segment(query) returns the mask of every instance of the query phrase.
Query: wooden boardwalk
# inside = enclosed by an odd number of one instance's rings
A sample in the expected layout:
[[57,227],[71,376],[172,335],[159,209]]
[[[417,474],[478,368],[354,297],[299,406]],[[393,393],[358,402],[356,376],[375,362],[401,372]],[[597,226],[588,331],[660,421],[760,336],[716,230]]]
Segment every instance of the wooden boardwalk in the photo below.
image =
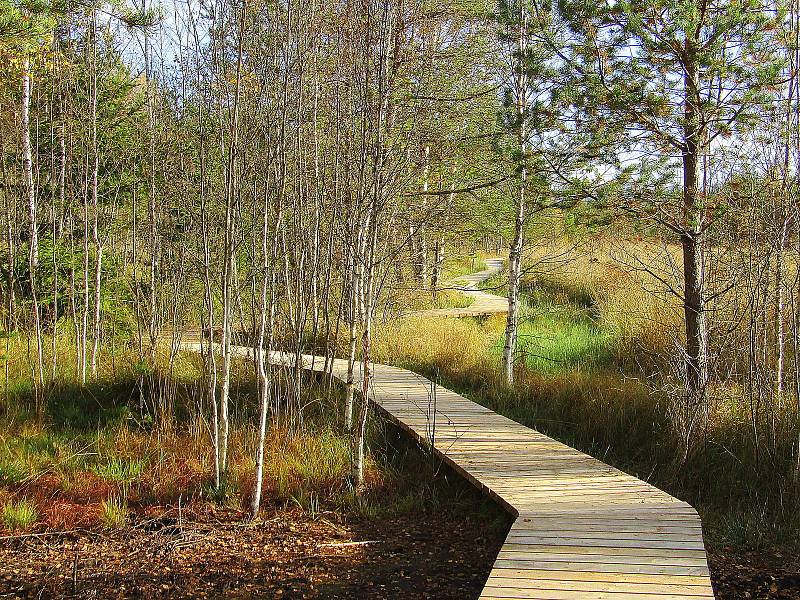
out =
[[[375,364],[373,375],[373,399],[386,415],[422,443],[431,444],[439,456],[485,493],[491,496],[516,517],[480,597],[486,599],[516,598],[559,600],[573,599],[656,600],[713,598],[699,516],[691,506],[642,481],[439,386],[435,389],[429,380],[401,368]],[[346,379],[347,361],[335,360],[332,375],[341,380]],[[271,361],[284,364],[292,358],[274,351]],[[315,371],[323,368],[319,356],[314,362]],[[310,369],[312,356],[303,356],[304,362]]]
[[502,270],[504,261],[500,258],[489,258],[484,260],[487,268],[482,271],[459,277],[450,282],[447,287],[455,289],[467,296],[472,298],[473,302],[468,307],[456,308],[433,309],[411,313],[411,316],[418,317],[440,316],[447,317],[472,317],[496,314],[506,313],[508,309],[507,299],[478,289],[479,284]]
[[[645,482],[477,404],[410,371],[376,363],[373,374],[372,400],[387,416],[423,444],[429,444],[442,459],[516,517],[483,590],[482,599],[597,600],[713,599],[700,521],[694,508]],[[345,381],[348,361],[338,359],[333,362],[332,376]],[[269,359],[275,364],[293,364],[295,356],[272,351]],[[319,357],[303,356],[304,367],[321,371],[325,362]],[[501,266],[490,263],[488,271],[473,275],[473,290],[477,278],[489,276]],[[457,309],[448,309],[453,316],[462,316]]]

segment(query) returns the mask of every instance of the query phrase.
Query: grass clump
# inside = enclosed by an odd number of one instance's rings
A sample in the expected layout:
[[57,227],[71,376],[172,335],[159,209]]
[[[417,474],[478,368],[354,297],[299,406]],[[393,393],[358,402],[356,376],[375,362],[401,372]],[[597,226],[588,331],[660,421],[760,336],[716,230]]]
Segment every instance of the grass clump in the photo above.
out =
[[265,475],[279,497],[284,499],[305,496],[312,492],[318,494],[336,490],[348,476],[350,471],[350,447],[348,438],[344,435],[329,430],[315,431],[293,431],[276,429],[271,430],[270,446],[285,448],[283,455],[265,465]]
[[17,459],[5,457],[0,459],[0,485],[15,485],[23,482],[29,476],[27,466]]
[[126,501],[120,497],[113,496],[108,499],[101,502],[100,509],[100,518],[102,525],[108,529],[119,529],[124,527],[128,521],[128,506]]
[[202,495],[214,504],[221,507],[236,507],[239,501],[237,486],[232,482],[230,478],[225,478],[220,481],[219,486],[214,485],[213,482],[208,482],[202,486]]
[[2,511],[2,521],[5,527],[13,531],[23,531],[29,529],[38,520],[38,513],[35,506],[25,498],[17,502],[9,501],[4,504]]

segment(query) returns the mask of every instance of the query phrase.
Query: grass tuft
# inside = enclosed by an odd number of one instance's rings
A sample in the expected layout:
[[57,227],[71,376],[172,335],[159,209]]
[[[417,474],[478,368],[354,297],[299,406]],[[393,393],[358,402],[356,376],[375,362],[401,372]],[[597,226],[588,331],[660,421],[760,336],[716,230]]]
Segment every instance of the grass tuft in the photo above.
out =
[[202,494],[210,501],[219,506],[225,506],[234,507],[237,505],[238,491],[235,485],[228,479],[223,479],[218,487],[211,483],[204,484],[202,487]]
[[16,503],[10,501],[4,504],[2,511],[2,521],[6,528],[15,531],[23,531],[28,529],[37,522],[38,514],[36,508],[32,503],[24,499]]
[[110,482],[124,484],[130,484],[137,480],[143,473],[147,462],[146,459],[138,459],[119,457],[108,457],[105,463],[98,464],[91,467],[92,472]]
[[103,525],[109,529],[119,529],[124,527],[128,521],[128,507],[127,502],[122,498],[113,496],[106,500],[102,501],[100,507],[100,518]]
[[11,458],[0,458],[0,485],[12,485],[22,483],[28,476],[28,471],[27,466],[17,459]]

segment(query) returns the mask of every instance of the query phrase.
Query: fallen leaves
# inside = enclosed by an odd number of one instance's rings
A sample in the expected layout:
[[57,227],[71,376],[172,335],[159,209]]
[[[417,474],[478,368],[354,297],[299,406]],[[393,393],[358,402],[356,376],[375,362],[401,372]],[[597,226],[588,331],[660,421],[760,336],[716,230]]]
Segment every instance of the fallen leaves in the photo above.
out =
[[800,600],[800,562],[795,556],[787,560],[781,552],[753,552],[741,551],[731,548],[724,548],[709,553],[709,563],[716,596],[718,600],[756,599],[761,600]]
[[180,528],[170,516],[140,516],[134,528],[110,532],[73,531],[57,536],[24,538],[0,542],[0,596],[53,598],[240,598],[263,597],[286,598],[476,598],[506,533],[467,511],[437,510],[409,517],[337,522],[311,518],[299,511],[278,511],[256,523],[242,526],[240,513],[217,509],[184,515]]

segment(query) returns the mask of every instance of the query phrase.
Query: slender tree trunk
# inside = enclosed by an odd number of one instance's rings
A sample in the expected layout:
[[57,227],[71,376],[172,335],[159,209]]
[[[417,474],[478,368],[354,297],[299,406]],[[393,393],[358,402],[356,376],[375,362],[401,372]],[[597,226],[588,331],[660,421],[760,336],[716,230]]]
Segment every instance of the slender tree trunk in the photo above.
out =
[[244,34],[244,26],[247,3],[243,1],[237,34],[237,57],[231,127],[231,136],[228,151],[226,182],[226,220],[225,227],[223,284],[223,322],[222,339],[223,367],[220,404],[220,432],[219,436],[220,454],[220,465],[223,481],[226,477],[228,465],[229,409],[232,357],[232,325],[235,297],[234,283],[235,279],[237,202],[239,192],[238,169],[239,102],[240,98],[242,62],[243,58],[242,49]]
[[[775,299],[776,308],[775,323],[776,345],[777,353],[775,371],[775,392],[777,401],[781,402],[784,390],[785,376],[785,352],[786,330],[785,317],[786,307],[784,273],[785,267],[785,255],[789,226],[789,221],[782,210],[780,228],[778,236],[776,252]],[[782,197],[781,202],[785,201]]]
[[157,264],[159,252],[156,199],[157,194],[156,181],[156,129],[151,57],[150,36],[146,32],[144,38],[145,83],[148,123],[148,206],[149,248],[150,252],[149,270],[148,309],[149,314],[148,331],[150,346],[150,358],[153,363],[156,358],[157,339],[159,330],[157,300]]
[[216,354],[216,347],[215,329],[216,325],[214,299],[211,271],[211,246],[205,186],[205,164],[204,151],[201,145],[201,166],[200,170],[201,184],[200,195],[201,205],[200,209],[203,240],[203,271],[204,299],[207,317],[208,337],[207,355],[206,360],[208,375],[207,384],[207,393],[212,412],[212,444],[214,456],[214,480],[216,489],[220,489],[222,475],[221,466],[219,414],[219,403],[217,395],[218,370]]
[[426,223],[428,218],[427,211],[427,193],[429,189],[430,181],[430,144],[426,143],[424,149],[423,193],[422,200],[422,204],[423,218],[418,229],[419,237],[419,254],[418,258],[419,266],[419,275],[422,288],[427,289],[429,284],[428,252],[427,237],[427,228]]
[[354,400],[354,392],[355,388],[354,375],[356,352],[357,345],[356,324],[358,316],[358,312],[356,308],[356,296],[357,292],[356,285],[356,259],[354,250],[349,250],[352,254],[349,260],[349,271],[347,274],[349,278],[348,293],[348,304],[347,308],[348,314],[348,358],[344,422],[347,431],[352,430],[353,422]]
[[29,242],[28,264],[32,301],[32,315],[37,347],[36,379],[38,383],[38,390],[44,385],[43,365],[43,342],[39,311],[37,276],[39,260],[36,190],[34,186],[32,148],[30,126],[31,78],[30,72],[31,68],[30,60],[26,56],[23,62],[21,119],[23,166],[24,180],[28,212]]
[[[8,254],[7,284],[8,288],[6,301],[7,317],[6,326],[7,334],[5,338],[5,352],[6,358],[10,356],[11,333],[16,329],[16,316],[15,297],[16,275],[15,265],[16,261],[16,250],[15,229],[13,225],[15,221],[16,204],[9,193],[8,175],[5,161],[0,160],[0,169],[3,178],[2,188],[5,211],[6,225],[5,229]],[[4,392],[6,407],[9,401],[10,360],[4,360]],[[5,144],[0,139],[0,155],[5,156]]]
[[268,241],[269,219],[269,195],[265,189],[263,210],[264,218],[262,236],[263,273],[261,290],[258,338],[256,347],[257,365],[260,386],[260,408],[258,445],[256,455],[255,486],[251,503],[251,513],[254,518],[259,513],[262,491],[265,443],[266,442],[267,422],[271,392],[271,369],[268,355],[272,345],[272,337],[275,308],[275,281],[274,258],[278,245],[278,230],[283,217],[279,213],[274,224],[275,232],[272,240],[271,255]]
[[[518,135],[517,143],[521,154],[518,194],[515,205],[514,233],[509,253],[508,309],[503,354],[503,367],[506,383],[512,386],[514,379],[514,361],[517,342],[520,298],[519,298],[522,270],[522,257],[524,237],[527,171],[525,154],[527,145],[527,134],[525,124],[527,105],[527,77],[521,64],[516,64],[514,79],[515,84],[517,127]],[[524,56],[527,48],[527,12],[520,4],[520,22],[518,36],[518,56]]]
[[506,383],[512,386],[514,379],[514,357],[517,343],[520,300],[520,293],[522,266],[523,235],[525,220],[525,198],[526,170],[523,165],[521,174],[516,209],[514,235],[509,253],[508,300],[508,308],[503,355],[503,366]]
[[53,269],[53,301],[51,363],[51,380],[55,382],[57,369],[57,354],[58,320],[59,316],[58,305],[58,291],[59,285],[58,270],[58,266],[55,249],[59,232],[57,227],[58,209],[64,210],[66,198],[66,145],[64,133],[64,125],[62,122],[59,140],[59,151],[60,155],[59,172],[59,183],[58,208],[54,199],[52,214],[53,226],[52,226],[53,248],[54,246],[52,267]]
[[92,162],[91,188],[92,202],[92,237],[95,253],[94,296],[93,341],[91,360],[91,372],[93,377],[97,377],[97,363],[101,329],[101,288],[103,249],[99,233],[98,177],[99,163],[99,154],[97,136],[97,42],[96,38],[97,33],[96,15],[93,11],[92,23],[91,100],[91,128]]
[[[371,358],[372,336],[372,323],[375,306],[375,250],[377,243],[377,214],[373,214],[368,251],[364,258],[367,265],[365,269],[365,308],[362,335],[362,377],[361,402],[358,421],[356,425],[354,443],[355,450],[354,455],[353,477],[356,490],[363,490],[364,482],[365,450],[366,430],[369,410],[371,378],[372,374]],[[380,189],[379,184],[376,184],[376,197]],[[372,202],[378,202],[377,196]]]

